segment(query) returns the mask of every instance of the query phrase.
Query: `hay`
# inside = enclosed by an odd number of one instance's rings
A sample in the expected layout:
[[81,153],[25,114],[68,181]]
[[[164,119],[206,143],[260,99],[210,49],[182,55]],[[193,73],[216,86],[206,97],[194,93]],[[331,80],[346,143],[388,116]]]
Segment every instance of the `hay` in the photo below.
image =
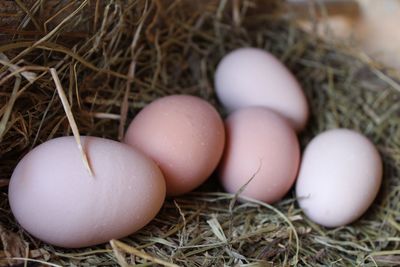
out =
[[[367,265],[400,265],[400,86],[396,81],[395,72],[389,73],[363,55],[356,55],[350,50],[329,45],[299,30],[290,20],[283,17],[276,9],[278,1],[146,1],[142,0],[120,1],[86,1],[3,1],[0,5],[8,5],[0,21],[0,118],[0,185],[0,243],[4,252],[0,252],[0,264],[23,262],[42,265],[46,262],[59,266],[138,265],[165,264],[169,266],[243,266],[300,265],[305,266],[328,265]],[[248,45],[261,47],[278,56],[295,74],[303,86],[311,106],[311,119],[307,129],[301,136],[303,147],[317,132],[336,127],[348,127],[363,132],[376,144],[384,159],[384,178],[382,190],[374,204],[362,218],[353,224],[335,229],[322,228],[305,218],[296,204],[292,192],[280,202],[272,206],[250,200],[244,203],[236,203],[233,196],[222,192],[214,178],[194,193],[167,201],[154,221],[137,233],[118,242],[77,250],[60,249],[40,242],[21,230],[13,218],[7,202],[7,182],[18,160],[33,147],[53,137],[72,134],[71,130],[49,69],[55,68],[60,79],[81,134],[100,136],[117,139],[131,118],[145,105],[157,97],[177,93],[194,94],[206,99],[224,112],[219,106],[213,91],[213,75],[217,62],[231,49]]]

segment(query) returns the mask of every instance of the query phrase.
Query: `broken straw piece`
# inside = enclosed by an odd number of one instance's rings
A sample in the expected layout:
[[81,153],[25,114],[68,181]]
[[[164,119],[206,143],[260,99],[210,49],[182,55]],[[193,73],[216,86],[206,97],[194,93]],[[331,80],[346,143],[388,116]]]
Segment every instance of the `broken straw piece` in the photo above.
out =
[[79,131],[77,125],[75,121],[69,104],[66,96],[64,92],[56,70],[57,69],[51,68],[50,67],[50,71],[56,86],[57,91],[60,98],[67,117],[77,144],[82,157],[83,163],[88,172],[90,176],[94,176],[91,168],[86,154],[83,148],[81,143]]
[[[10,61],[8,57],[3,53],[0,52],[0,64],[2,64],[9,67],[12,72],[13,72],[19,69],[20,68],[18,65],[10,63]],[[32,84],[37,76],[36,73],[28,71],[22,71],[20,75],[27,79]]]

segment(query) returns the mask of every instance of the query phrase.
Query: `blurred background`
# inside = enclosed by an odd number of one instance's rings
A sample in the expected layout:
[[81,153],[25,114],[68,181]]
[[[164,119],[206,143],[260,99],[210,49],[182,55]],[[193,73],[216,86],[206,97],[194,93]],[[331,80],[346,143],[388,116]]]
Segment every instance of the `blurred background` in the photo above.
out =
[[[318,33],[318,35],[332,42],[336,42],[340,44],[348,44],[361,49],[367,56],[388,66],[400,70],[400,0],[287,0],[287,8],[289,14],[295,16],[297,21],[305,30]],[[311,22],[310,17],[315,18]]]

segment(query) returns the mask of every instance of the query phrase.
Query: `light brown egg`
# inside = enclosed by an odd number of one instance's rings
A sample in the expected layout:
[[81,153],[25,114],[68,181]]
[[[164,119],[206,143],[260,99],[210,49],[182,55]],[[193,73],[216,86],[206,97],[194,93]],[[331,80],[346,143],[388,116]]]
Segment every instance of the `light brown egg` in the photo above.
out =
[[106,242],[114,238],[121,238],[131,234],[143,227],[154,218],[162,206],[165,196],[165,183],[161,172],[154,162],[133,148],[115,141],[93,137],[82,137],[82,142],[89,159],[94,174],[92,178],[85,168],[79,151],[73,137],[61,137],[46,142],[40,145],[27,154],[18,164],[12,176],[9,187],[9,200],[13,214],[22,227],[32,235],[48,243],[61,247],[74,248],[90,246]]
[[250,107],[233,112],[225,121],[227,137],[226,148],[221,162],[220,171],[220,179],[222,184],[227,191],[231,193],[237,193],[240,189],[244,188],[240,195],[252,198],[269,203],[273,203],[279,200],[287,193],[294,183],[298,169],[300,157],[300,152],[299,145],[296,134],[289,124],[286,120],[269,109],[262,107]]
[[167,195],[174,196],[189,192],[203,183],[215,169],[221,157],[224,148],[225,136],[223,122],[218,113],[212,105],[200,98],[187,95],[173,95],[161,98],[151,103],[138,113],[131,123],[125,135],[125,142],[142,151],[156,162],[164,174],[167,187]]

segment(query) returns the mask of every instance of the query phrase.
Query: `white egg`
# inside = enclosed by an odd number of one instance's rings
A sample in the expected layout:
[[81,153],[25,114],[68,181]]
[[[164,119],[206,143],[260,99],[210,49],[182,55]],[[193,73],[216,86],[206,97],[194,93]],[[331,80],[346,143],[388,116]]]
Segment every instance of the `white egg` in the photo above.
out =
[[354,221],[362,215],[372,203],[376,196],[379,190],[382,178],[382,164],[380,156],[373,144],[364,136],[354,131],[345,129],[335,129],[321,133],[311,141],[304,151],[296,186],[296,193],[299,205],[307,216],[313,221],[324,226],[331,227],[336,227],[345,225]]
[[217,68],[215,75],[215,90],[220,101],[229,112],[246,107],[255,106],[261,106],[269,108],[280,115],[288,119],[292,127],[298,131],[302,130],[305,126],[308,118],[308,107],[305,95],[296,79],[284,65],[275,57],[271,54],[261,49],[255,48],[241,48],[233,51],[228,54],[222,59]]
[[46,242],[60,247],[77,248],[100,244],[110,240],[124,237],[133,233],[147,224],[156,216],[164,201],[166,188],[164,178],[161,172],[154,162],[138,151],[127,145],[111,140],[95,137],[81,137],[82,144],[86,152],[94,174],[92,178],[85,168],[79,151],[73,137],[60,137],[46,142],[38,146],[27,154],[18,164],[11,178],[9,188],[9,200],[12,212],[21,226],[32,235]]

